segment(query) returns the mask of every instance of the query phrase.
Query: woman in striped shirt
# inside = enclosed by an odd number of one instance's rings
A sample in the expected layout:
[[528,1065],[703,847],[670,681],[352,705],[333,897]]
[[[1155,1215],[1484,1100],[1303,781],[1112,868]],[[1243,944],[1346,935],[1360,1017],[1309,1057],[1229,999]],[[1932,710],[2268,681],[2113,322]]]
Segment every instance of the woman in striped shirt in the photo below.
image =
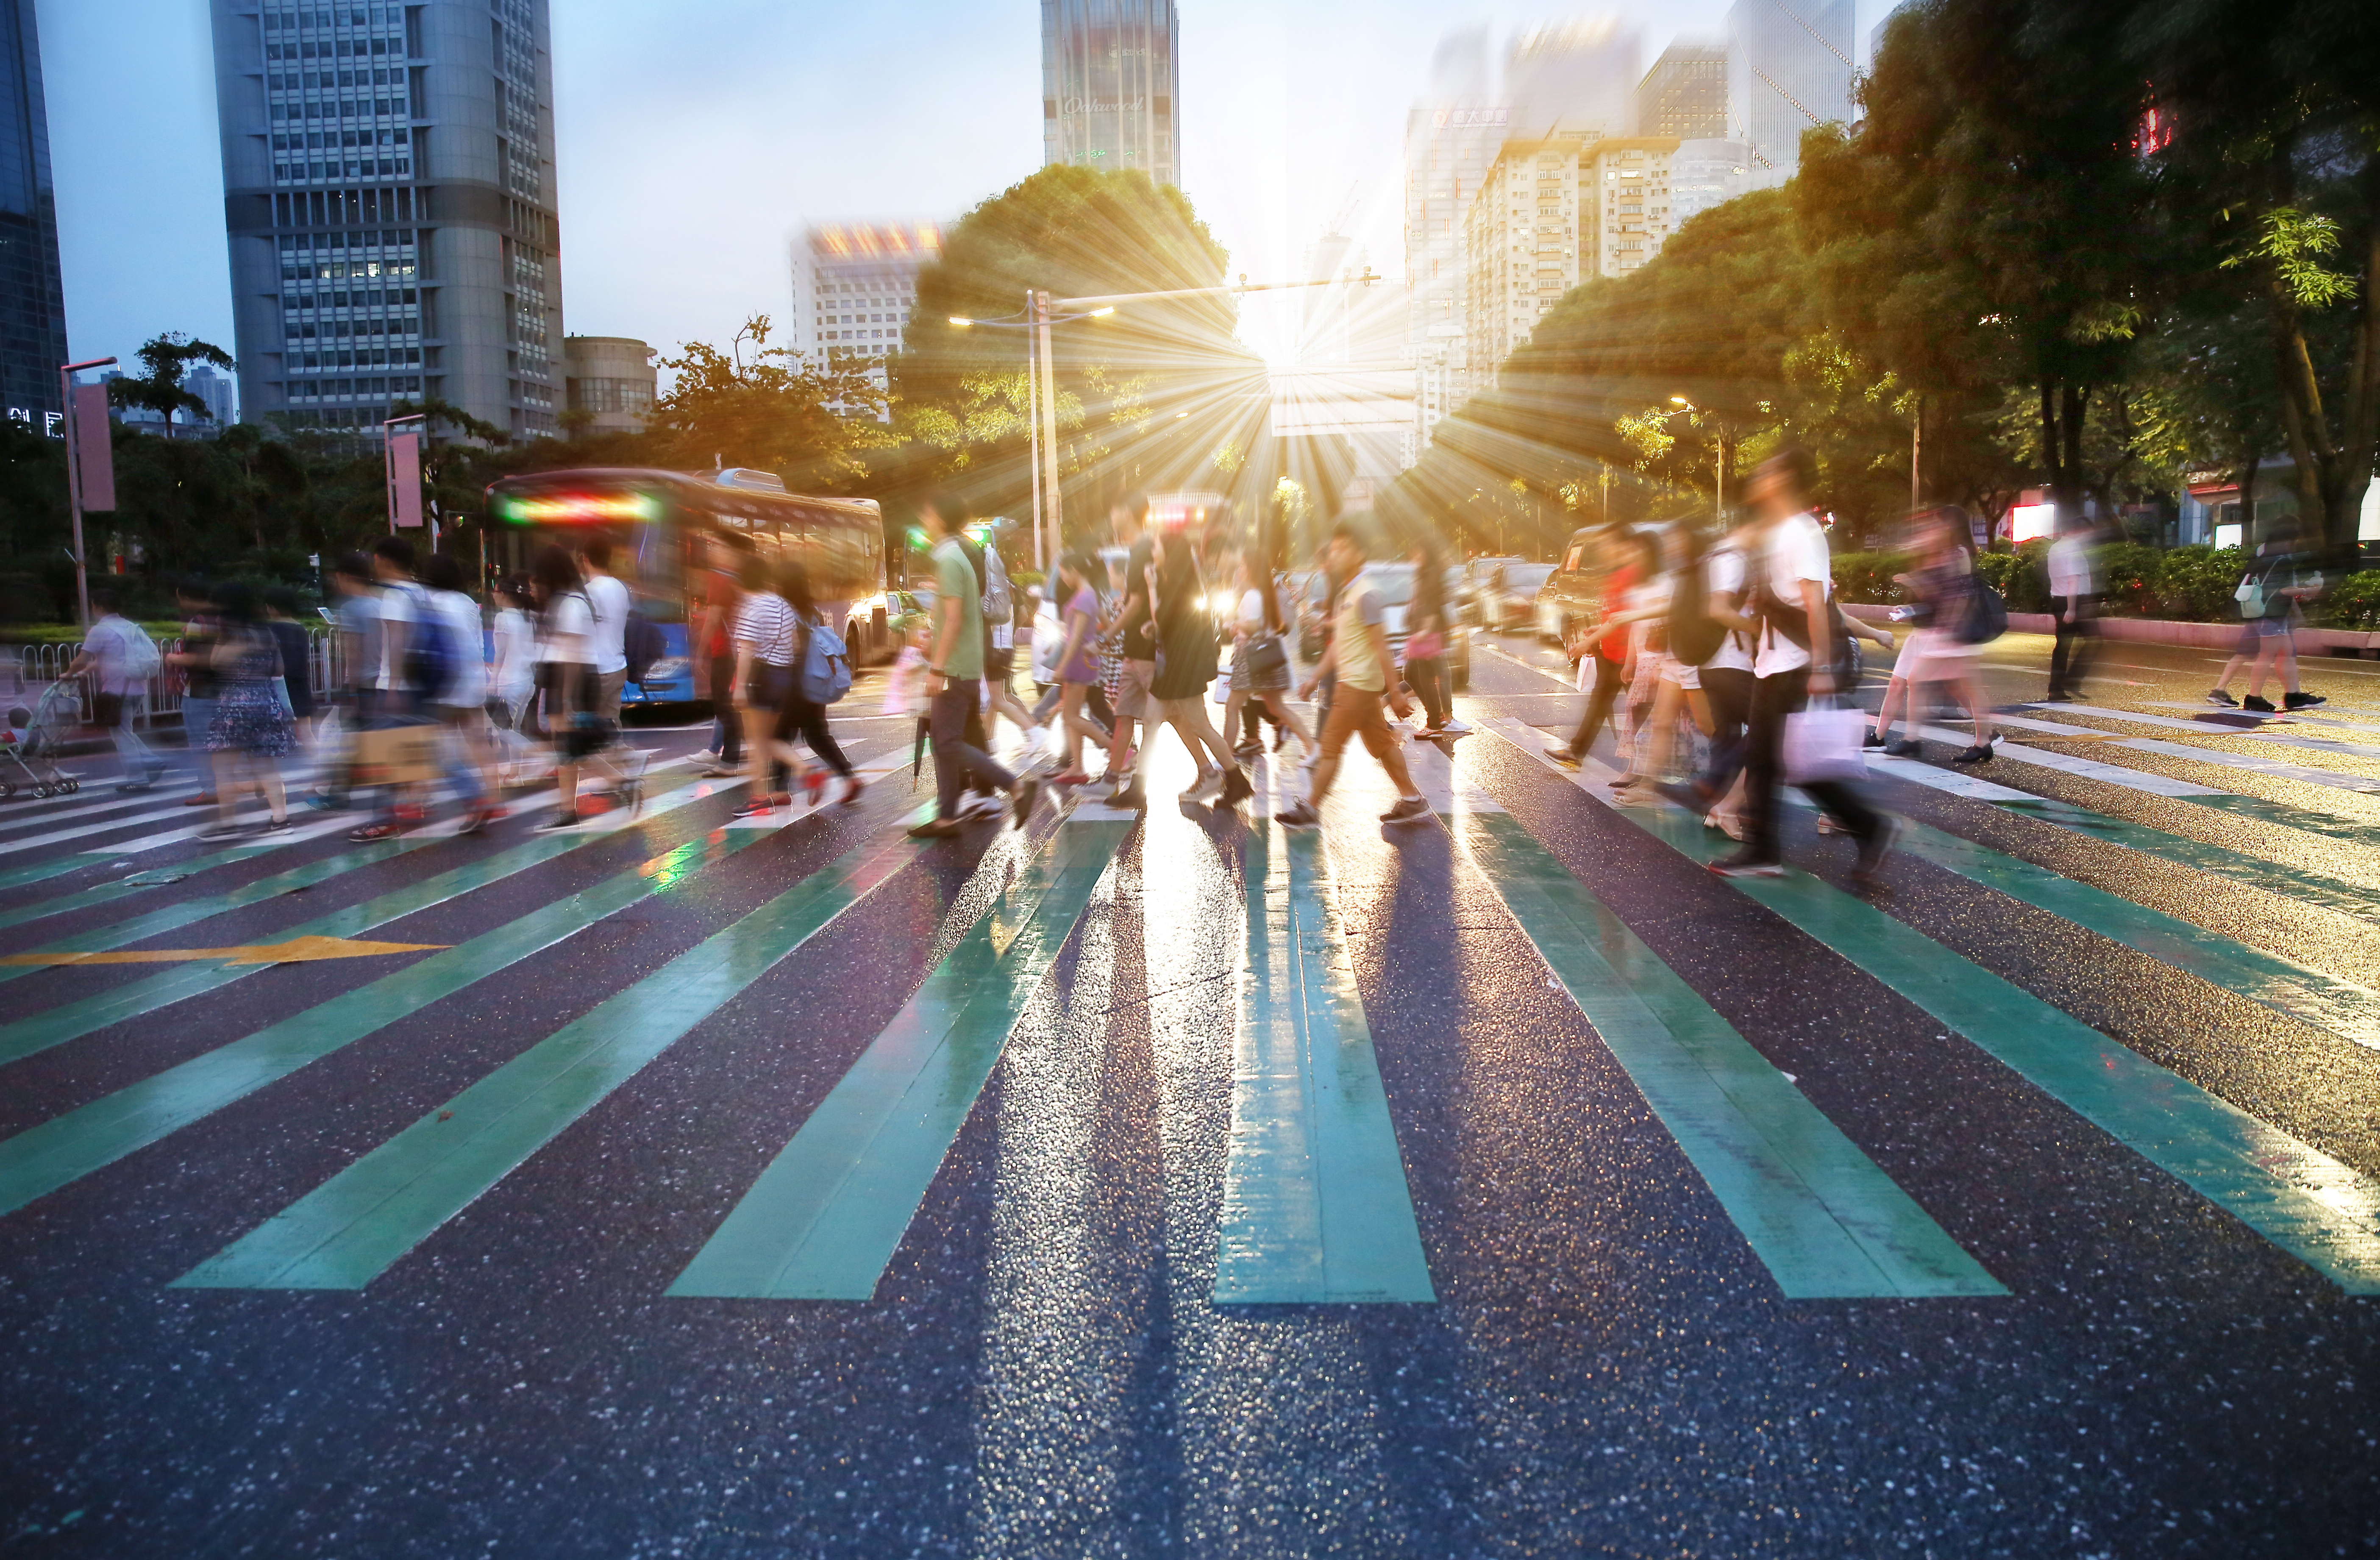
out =
[[[755,557],[745,560],[739,577],[743,591],[731,632],[735,658],[735,700],[744,732],[750,785],[749,799],[735,814],[740,817],[766,813],[778,804],[791,806],[790,793],[772,793],[771,784],[776,745],[773,739],[780,712],[792,695],[798,622],[793,607],[771,586],[771,569],[764,560]],[[797,766],[795,779],[804,778]]]

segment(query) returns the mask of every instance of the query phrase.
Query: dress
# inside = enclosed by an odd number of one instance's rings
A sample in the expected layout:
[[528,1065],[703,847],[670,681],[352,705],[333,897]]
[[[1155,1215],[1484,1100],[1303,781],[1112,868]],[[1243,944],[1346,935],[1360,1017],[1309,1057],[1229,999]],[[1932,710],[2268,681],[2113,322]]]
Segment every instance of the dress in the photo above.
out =
[[273,678],[283,671],[279,647],[268,632],[225,627],[223,643],[236,647],[226,666],[217,668],[219,690],[205,743],[210,751],[242,751],[257,757],[276,758],[288,755],[295,746],[292,716],[274,692]]
[[1159,607],[1155,621],[1160,663],[1150,688],[1151,696],[1161,702],[1199,698],[1215,675],[1218,662],[1215,624],[1204,608],[1196,568],[1176,565],[1158,579]]

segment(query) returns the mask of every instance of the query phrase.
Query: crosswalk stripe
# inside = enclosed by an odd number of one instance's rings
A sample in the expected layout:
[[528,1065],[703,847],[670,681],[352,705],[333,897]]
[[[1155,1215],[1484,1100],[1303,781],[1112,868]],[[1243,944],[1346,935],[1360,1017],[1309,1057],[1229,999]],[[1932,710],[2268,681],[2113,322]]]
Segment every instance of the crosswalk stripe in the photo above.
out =
[[915,849],[899,838],[863,846],[605,1001],[496,1069],[175,1283],[185,1287],[360,1289],[510,1173],[674,1043],[910,861]]
[[668,891],[760,837],[715,831],[491,931],[0,1141],[0,1213],[6,1213],[137,1151],[364,1037],[654,895]]
[[1260,823],[1245,847],[1245,949],[1233,1070],[1232,1109],[1219,1227],[1214,1300],[1219,1304],[1325,1303],[1432,1303],[1436,1299],[1369,1030],[1330,887],[1330,872],[1318,835]]
[[[2360,794],[2380,794],[2380,781],[2332,771],[2309,768],[2217,749],[2190,747],[2160,738],[2125,737],[2075,725],[1997,713],[1994,724],[2052,737],[2061,736],[2079,740],[2104,740],[2110,747],[2180,758],[2222,768],[2235,769]],[[1947,728],[1927,730],[1946,740],[1961,739]],[[2209,730],[2201,734],[2209,737],[2247,735]],[[2136,717],[2143,720],[2162,723],[2164,717]]]
[[967,931],[782,1150],[667,1291],[674,1297],[869,1300],[1027,1003],[1053,964],[1133,823],[1094,822],[1063,824],[997,905]]
[[[188,833],[215,821],[214,810],[176,804],[56,830],[41,835],[6,842],[7,849],[18,851],[30,850],[112,832],[146,828],[173,820],[184,820],[184,825],[172,831],[178,837],[188,837]],[[135,844],[132,848],[145,848]]]
[[[279,935],[357,937],[377,927],[451,900],[718,793],[730,783],[701,782],[653,799],[638,818],[619,813],[566,833],[538,835],[496,854],[282,932]],[[110,1025],[138,1018],[244,978],[270,966],[214,966],[192,964],[109,989],[0,1027],[0,1064],[7,1064]],[[413,839],[389,843],[410,847]]]
[[[177,799],[186,794],[197,794],[194,785],[162,786],[146,793],[112,793],[105,798],[91,797],[74,804],[61,807],[41,806],[37,810],[0,810],[0,849],[15,849],[24,843],[6,836],[108,812],[131,812],[141,808],[157,809],[156,816],[172,816],[184,811],[184,804]],[[161,810],[173,798],[173,812]],[[13,808],[14,803],[0,803],[0,808]]]
[[96,853],[85,854],[70,854],[0,872],[0,891],[26,885],[96,866]]
[[[162,884],[118,880],[0,911],[0,928],[9,927],[140,894]],[[236,846],[176,864],[172,870],[188,876],[220,866],[251,859],[292,841],[286,836],[274,836],[268,840]],[[86,857],[74,864],[88,868],[98,864]]]
[[[1992,1055],[2053,1099],[2215,1203],[2350,1293],[2380,1295],[2380,1185],[2132,1051],[1870,906],[1803,873],[1779,879],[1724,880]],[[1613,809],[1619,815],[1698,864],[1714,853],[1699,823],[1676,809]],[[1550,759],[1499,721],[1490,728],[1560,775]],[[1597,796],[1593,780],[1564,774],[1576,787]]]
[[2020,791],[1912,760],[1871,756],[1866,760],[1873,772],[1944,792],[1985,801],[2052,827],[2118,845],[2291,898],[2361,917],[2380,913],[2380,888],[2260,858],[2058,800]]
[[1468,819],[1458,837],[1789,1298],[1982,1296],[2007,1291],[1729,1023],[1639,940],[1524,828],[1506,816]]

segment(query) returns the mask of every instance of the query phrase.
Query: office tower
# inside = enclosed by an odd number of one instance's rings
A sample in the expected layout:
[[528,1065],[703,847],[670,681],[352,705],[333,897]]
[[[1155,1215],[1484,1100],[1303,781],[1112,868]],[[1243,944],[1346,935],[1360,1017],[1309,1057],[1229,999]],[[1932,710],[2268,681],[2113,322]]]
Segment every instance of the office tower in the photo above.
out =
[[1678,41],[1663,52],[1637,88],[1636,128],[1637,134],[1686,140],[1723,138],[1727,132],[1727,53],[1723,44]]
[[1544,26],[1515,37],[1507,54],[1504,96],[1512,106],[1514,132],[1535,137],[1582,136],[1591,140],[1634,131],[1635,91],[1642,73],[1640,36],[1614,17],[1602,16]]
[[211,0],[242,406],[249,417],[373,433],[398,398],[437,397],[519,438],[552,433],[562,407],[562,309],[555,197],[552,74],[546,0],[418,0],[411,4],[286,5],[271,0]]
[[1472,394],[1488,387],[1509,353],[1531,334],[1539,319],[1581,280],[1579,248],[1582,195],[1581,161],[1588,142],[1578,136],[1503,141],[1466,214],[1463,228],[1466,309],[1463,389]]
[[6,117],[0,128],[0,406],[7,416],[44,433],[55,432],[63,412],[58,372],[67,354],[40,52],[34,0],[0,0],[0,110]]
[[1071,164],[1104,170],[1141,168],[1160,184],[1179,185],[1178,92],[1178,21],[1172,0],[1041,0],[1046,165]]
[[886,382],[883,359],[902,347],[904,330],[915,303],[917,274],[940,257],[943,234],[935,222],[845,222],[811,225],[794,247],[792,261],[795,332],[792,346],[813,356],[866,366],[880,388]]
[[1465,213],[1509,128],[1509,110],[1490,98],[1491,64],[1488,31],[1483,28],[1451,34],[1441,42],[1434,57],[1428,98],[1409,111],[1404,145],[1404,201],[1405,351],[1416,368],[1416,420],[1410,446],[1415,459],[1439,421],[1458,405],[1466,358],[1462,346],[1464,325],[1463,225]]
[[237,420],[236,376],[210,364],[199,363],[189,368],[183,377],[182,387],[200,398],[206,408],[206,418],[218,427],[229,425]]
[[1780,0],[1738,0],[1728,13],[1729,137],[1751,142],[1755,167],[1791,169],[1798,165],[1801,134],[1810,127],[1852,118],[1852,90],[1854,0],[1800,0],[1791,8]]
[[563,339],[566,398],[569,410],[586,413],[586,428],[598,433],[633,433],[641,431],[656,399],[657,381],[653,348],[639,339],[605,336],[569,335]]

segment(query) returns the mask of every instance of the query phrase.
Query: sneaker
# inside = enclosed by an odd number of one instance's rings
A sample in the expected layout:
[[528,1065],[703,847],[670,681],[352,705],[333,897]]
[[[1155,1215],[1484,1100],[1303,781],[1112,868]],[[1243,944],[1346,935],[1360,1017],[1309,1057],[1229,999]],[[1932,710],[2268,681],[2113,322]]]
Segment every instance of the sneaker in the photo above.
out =
[[1263,746],[1260,740],[1245,740],[1232,748],[1233,756],[1243,761],[1251,760],[1260,755],[1263,750]]
[[1428,800],[1419,796],[1402,797],[1390,810],[1379,816],[1384,823],[1405,823],[1426,822],[1434,815]]
[[201,806],[212,807],[217,805],[219,798],[212,792],[203,792],[187,798],[183,805],[191,807]]
[[1450,718],[1439,729],[1439,736],[1457,737],[1470,733],[1474,729],[1469,724],[1458,718]]
[[1951,760],[1953,765],[1969,766],[1992,762],[1994,755],[1992,743],[1985,743],[1969,747]]
[[1182,800],[1202,800],[1210,786],[1220,786],[1221,780],[1221,772],[1217,769],[1202,766],[1192,783],[1178,794]]
[[367,843],[397,837],[406,832],[404,825],[394,822],[383,822],[363,826],[349,832],[347,839],[359,843]]
[[1877,830],[1861,847],[1857,862],[1851,874],[1853,881],[1864,885],[1871,885],[1880,881],[1881,869],[1896,845],[1901,832],[1900,821],[1888,816],[1880,817]]
[[1863,749],[1880,749],[1887,746],[1887,740],[1874,725],[1866,728],[1862,744]]
[[2272,702],[2259,695],[2251,694],[2242,701],[2241,707],[2249,711],[2259,713],[2276,713],[2276,707]]
[[763,798],[747,803],[735,810],[732,817],[738,819],[767,815],[773,810],[774,798]]
[[962,801],[956,817],[963,819],[990,817],[998,816],[1007,806],[1005,799],[997,794],[984,793],[971,793]]
[[1923,743],[1917,739],[1902,738],[1886,743],[1882,750],[1886,756],[1915,759],[1923,757]]
[[574,827],[581,821],[576,811],[557,812],[536,826],[541,832]]
[[1275,814],[1275,821],[1286,827],[1295,829],[1312,829],[1319,827],[1320,820],[1318,814],[1308,802],[1302,799],[1293,802]]
[[837,798],[837,805],[847,806],[856,804],[859,799],[864,789],[864,782],[856,774],[844,776],[844,788],[842,795]]
[[2284,709],[2294,710],[2322,705],[2326,702],[2325,698],[2302,691],[2286,693],[2283,702]]
[[2046,693],[2042,701],[2051,703],[2066,703],[2077,701],[2074,695],[2061,689],[2053,689]]
[[2218,687],[2209,690],[2206,696],[2206,701],[2219,706],[2234,708],[2238,707],[2238,701],[2225,689]]
[[1217,800],[1218,807],[1228,809],[1255,795],[1255,788],[1243,771],[1235,767],[1225,774]]
[[292,825],[287,816],[277,819],[269,818],[253,826],[252,832],[259,835],[277,835],[288,832]]
[[916,825],[906,831],[909,837],[916,839],[939,839],[957,836],[964,832],[964,826],[956,818],[936,818]]
[[1013,793],[1014,823],[1015,827],[1023,829],[1029,822],[1040,794],[1041,782],[1037,776],[1026,775],[1018,780]]
[[1741,853],[1709,862],[1708,870],[1718,875],[1730,878],[1782,878],[1786,873],[1781,862]]

